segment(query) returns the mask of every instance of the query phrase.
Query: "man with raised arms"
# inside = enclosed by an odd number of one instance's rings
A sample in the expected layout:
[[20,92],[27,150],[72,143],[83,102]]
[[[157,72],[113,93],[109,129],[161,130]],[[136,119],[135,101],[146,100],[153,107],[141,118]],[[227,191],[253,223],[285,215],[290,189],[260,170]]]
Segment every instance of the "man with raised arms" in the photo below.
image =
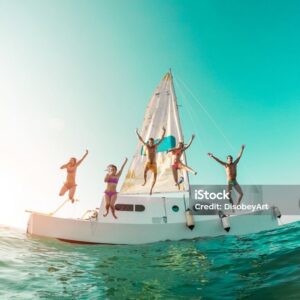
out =
[[163,126],[163,134],[156,144],[153,138],[149,138],[148,142],[146,143],[143,139],[138,132],[138,129],[136,129],[136,133],[140,141],[142,142],[146,149],[147,163],[145,164],[144,173],[144,181],[143,186],[146,185],[147,179],[147,174],[149,170],[153,172],[153,180],[152,185],[150,191],[150,195],[152,195],[153,188],[156,182],[157,174],[157,168],[156,157],[157,149],[159,145],[162,141],[165,135],[166,131],[166,130]]
[[227,192],[229,193],[230,203],[233,204],[233,202],[231,197],[231,193],[233,186],[239,195],[237,205],[239,205],[241,201],[243,196],[243,192],[241,188],[236,179],[237,177],[237,165],[243,153],[245,146],[243,144],[236,160],[234,162],[232,156],[230,155],[227,156],[227,164],[216,157],[211,153],[208,153],[208,156],[212,158],[225,167],[227,178]]

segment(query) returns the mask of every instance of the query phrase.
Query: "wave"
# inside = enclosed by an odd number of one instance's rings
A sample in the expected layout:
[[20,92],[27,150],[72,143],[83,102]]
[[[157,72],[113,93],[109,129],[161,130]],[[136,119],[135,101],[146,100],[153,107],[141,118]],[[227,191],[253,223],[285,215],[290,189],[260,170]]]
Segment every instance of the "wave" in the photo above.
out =
[[300,299],[300,288],[298,283],[300,279],[300,249],[299,245],[300,231],[300,221],[271,231],[241,236],[226,236],[188,241],[155,243],[150,245],[128,246],[92,246],[68,244],[54,240],[33,238],[19,231],[5,227],[0,227],[0,298],[24,299],[28,298],[49,299],[148,299],[184,299],[217,298],[240,299],[249,297],[261,299],[280,298]]

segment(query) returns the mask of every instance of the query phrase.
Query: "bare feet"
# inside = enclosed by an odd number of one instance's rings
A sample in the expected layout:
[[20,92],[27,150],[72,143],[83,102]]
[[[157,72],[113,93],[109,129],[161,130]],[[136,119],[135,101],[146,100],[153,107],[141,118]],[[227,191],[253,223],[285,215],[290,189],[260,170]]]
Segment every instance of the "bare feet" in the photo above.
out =
[[117,217],[114,213],[113,216],[116,220],[117,218]]
[[72,205],[75,201],[75,199],[73,198],[72,199],[68,199],[72,202]]
[[146,181],[141,185],[144,186],[146,185]]
[[103,217],[106,217],[108,215],[108,211],[107,210],[105,214],[103,214]]

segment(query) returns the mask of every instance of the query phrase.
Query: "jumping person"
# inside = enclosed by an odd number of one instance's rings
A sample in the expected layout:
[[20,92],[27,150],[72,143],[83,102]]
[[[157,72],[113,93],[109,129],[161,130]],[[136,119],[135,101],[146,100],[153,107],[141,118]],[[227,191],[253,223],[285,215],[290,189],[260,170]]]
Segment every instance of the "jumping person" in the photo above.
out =
[[179,142],[177,147],[170,149],[167,151],[172,153],[172,171],[176,187],[177,185],[179,190],[180,188],[180,182],[178,182],[178,170],[185,170],[185,171],[193,173],[195,175],[198,173],[193,170],[193,169],[187,166],[181,161],[181,157],[184,151],[190,147],[195,137],[195,135],[193,134],[189,143],[186,147],[184,144],[184,142]]
[[103,215],[105,218],[108,214],[110,208],[114,218],[117,219],[117,217],[115,214],[115,208],[114,206],[117,199],[117,193],[116,189],[119,179],[126,164],[128,160],[126,157],[125,160],[119,171],[117,173],[117,168],[115,165],[111,164],[107,167],[107,172],[108,172],[105,177],[104,181],[107,185],[104,194],[106,204],[105,209],[106,207],[106,211]]
[[68,190],[69,192],[69,201],[70,199],[73,204],[75,202],[74,197],[76,190],[76,185],[77,187],[76,180],[76,174],[77,168],[82,162],[86,157],[88,155],[88,151],[87,149],[85,153],[83,156],[79,161],[74,157],[70,158],[69,162],[68,163],[61,166],[60,169],[66,169],[67,171],[67,176],[66,181],[61,189],[59,193],[59,196],[63,196]]
[[231,205],[233,202],[231,197],[231,193],[233,186],[239,195],[237,205],[239,205],[241,201],[243,196],[243,192],[241,188],[236,179],[237,177],[237,165],[243,153],[245,146],[243,144],[237,158],[234,162],[233,157],[230,155],[227,156],[227,163],[226,163],[215,157],[212,153],[208,153],[208,156],[212,158],[225,167],[227,178],[227,191],[229,195]]
[[157,149],[159,145],[162,141],[165,135],[166,131],[166,130],[163,126],[163,133],[160,139],[155,143],[153,138],[149,138],[148,142],[146,143],[143,139],[138,132],[138,129],[136,129],[136,133],[140,141],[142,142],[146,149],[147,161],[147,162],[144,169],[144,183],[141,185],[145,186],[147,181],[147,174],[149,170],[153,172],[153,180],[150,191],[150,195],[152,195],[153,188],[156,182],[157,176],[157,168],[156,157]]

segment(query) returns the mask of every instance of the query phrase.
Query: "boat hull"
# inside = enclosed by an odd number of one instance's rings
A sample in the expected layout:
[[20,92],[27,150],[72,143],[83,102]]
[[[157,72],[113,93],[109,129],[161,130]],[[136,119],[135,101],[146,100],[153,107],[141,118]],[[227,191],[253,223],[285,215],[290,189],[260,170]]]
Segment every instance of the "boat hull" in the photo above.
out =
[[117,209],[116,213],[118,218],[115,220],[109,212],[108,217],[102,217],[105,210],[105,203],[102,202],[97,219],[66,218],[34,212],[30,213],[27,230],[28,233],[35,236],[59,239],[65,241],[80,243],[111,244],[143,244],[170,240],[175,241],[186,239],[194,239],[204,237],[213,237],[223,235],[241,235],[259,232],[266,230],[271,230],[279,226],[278,220],[274,215],[274,211],[270,209],[261,214],[254,213],[248,214],[233,215],[229,217],[230,229],[226,231],[219,216],[215,215],[211,216],[193,215],[194,228],[192,230],[187,227],[186,210],[188,206],[186,199],[179,198],[151,197],[137,197],[119,196],[116,207]]
[[185,222],[177,223],[143,224],[113,223],[106,223],[95,220],[91,220],[69,219],[49,216],[36,213],[31,213],[28,224],[27,232],[33,236],[48,237],[70,242],[98,244],[143,244],[171,240],[175,241],[185,239],[193,239],[203,237],[210,237],[222,235],[239,235],[253,233],[265,230],[270,230],[279,226],[277,220],[272,214],[260,215],[246,215],[234,216],[230,218],[230,231],[225,231],[219,218],[195,218],[195,226],[192,231],[187,227]]

